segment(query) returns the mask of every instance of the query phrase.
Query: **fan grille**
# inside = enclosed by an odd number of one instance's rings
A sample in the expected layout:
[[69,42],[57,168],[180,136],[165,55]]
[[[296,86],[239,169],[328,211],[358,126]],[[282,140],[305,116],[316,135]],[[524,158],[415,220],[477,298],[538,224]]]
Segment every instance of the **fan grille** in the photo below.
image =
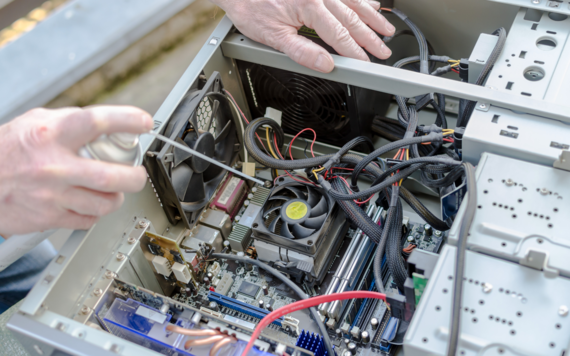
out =
[[[345,90],[346,86],[339,83],[295,73],[279,70],[258,65],[254,65],[246,70],[247,77],[255,104],[258,116],[263,116],[267,106],[283,111],[282,125],[285,131],[292,133],[296,133],[307,127],[312,128],[316,131],[318,136],[331,140],[341,140],[350,130],[350,120]],[[312,137],[312,133],[308,133],[307,137]]]
[[[205,97],[200,103],[198,107],[196,115],[197,119],[198,127],[199,130],[204,130],[207,126],[210,119],[212,115],[212,105],[209,98]],[[210,128],[209,132],[215,135],[216,131],[216,121],[218,120],[213,120]]]

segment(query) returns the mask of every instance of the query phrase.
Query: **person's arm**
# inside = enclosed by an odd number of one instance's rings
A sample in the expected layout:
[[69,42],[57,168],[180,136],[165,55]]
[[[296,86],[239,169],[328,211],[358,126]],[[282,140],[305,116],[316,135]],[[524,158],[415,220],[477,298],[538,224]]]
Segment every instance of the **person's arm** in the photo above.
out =
[[315,30],[320,37],[341,55],[366,61],[370,61],[363,48],[378,58],[385,59],[392,55],[390,50],[374,31],[386,36],[394,35],[395,29],[378,11],[381,4],[377,1],[357,0],[210,0],[225,10],[236,27],[245,35],[255,41],[265,44],[283,52],[296,62],[309,68],[322,72],[330,72],[334,67],[333,57],[323,48],[306,38],[296,33],[303,25]]
[[0,140],[3,150],[0,161],[0,236],[6,236],[42,231],[55,228],[88,229],[101,217],[119,208],[124,200],[123,192],[138,192],[145,186],[146,174],[144,167],[130,167],[79,157],[77,153],[82,146],[103,134],[116,132],[143,133],[152,130],[152,119],[149,114],[137,108],[124,106],[100,106],[87,108],[67,108],[54,110],[34,109],[0,127]]

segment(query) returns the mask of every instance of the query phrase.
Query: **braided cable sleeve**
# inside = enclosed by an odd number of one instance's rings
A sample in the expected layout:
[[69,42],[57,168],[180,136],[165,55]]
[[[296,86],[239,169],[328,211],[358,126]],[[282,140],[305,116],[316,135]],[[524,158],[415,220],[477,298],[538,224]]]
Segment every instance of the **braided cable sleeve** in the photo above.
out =
[[373,269],[374,277],[376,281],[376,287],[379,292],[383,293],[385,292],[385,288],[383,283],[381,266],[387,243],[392,226],[397,222],[396,217],[396,206],[390,206],[387,217],[386,217],[380,241],[377,246],[376,252],[373,265]]
[[[357,205],[354,201],[350,200],[351,201],[337,201],[338,204],[352,222],[359,228],[373,241],[378,244],[381,241],[382,233],[382,228],[369,217],[364,210]],[[331,182],[333,189],[346,193],[348,193],[346,186],[340,179],[334,178]]]
[[443,221],[436,216],[423,205],[410,191],[403,187],[400,187],[400,196],[423,220],[437,230],[442,231],[446,231],[450,228],[448,224]]
[[407,146],[419,143],[426,142],[432,142],[441,141],[443,137],[441,134],[435,133],[430,133],[430,134],[423,136],[406,138],[399,141],[392,142],[381,147],[374,151],[368,155],[355,167],[351,177],[351,186],[357,186],[358,177],[361,172],[369,163],[373,161],[378,157],[387,152]]
[[392,200],[391,205],[395,210],[394,224],[393,222],[388,233],[388,237],[386,247],[386,261],[390,272],[400,292],[404,290],[403,286],[407,277],[407,270],[405,262],[402,255],[403,242],[402,239],[402,227],[401,223],[403,218],[403,211],[401,202],[399,198],[399,192],[398,187],[392,187]]

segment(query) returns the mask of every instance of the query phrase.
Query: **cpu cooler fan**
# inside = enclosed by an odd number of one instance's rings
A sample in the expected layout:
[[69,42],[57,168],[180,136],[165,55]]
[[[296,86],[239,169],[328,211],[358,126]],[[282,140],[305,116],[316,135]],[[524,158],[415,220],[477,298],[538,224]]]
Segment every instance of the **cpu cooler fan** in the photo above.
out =
[[[203,154],[227,165],[231,165],[236,156],[239,147],[237,139],[233,113],[228,100],[223,93],[223,88],[219,74],[215,72],[205,84],[203,76],[188,92],[172,115],[164,131],[164,135]],[[225,175],[225,171],[221,168],[170,145],[155,142],[147,154],[145,165],[168,218],[171,223],[175,224],[181,221],[190,229],[201,211],[208,203]]]
[[330,264],[341,244],[348,228],[348,224],[344,213],[326,193],[319,187],[297,182],[292,179],[281,177],[275,182],[275,186],[259,212],[252,225],[254,242],[258,255],[261,260],[273,262],[277,268],[287,273],[298,281],[308,278],[313,283],[321,283]]

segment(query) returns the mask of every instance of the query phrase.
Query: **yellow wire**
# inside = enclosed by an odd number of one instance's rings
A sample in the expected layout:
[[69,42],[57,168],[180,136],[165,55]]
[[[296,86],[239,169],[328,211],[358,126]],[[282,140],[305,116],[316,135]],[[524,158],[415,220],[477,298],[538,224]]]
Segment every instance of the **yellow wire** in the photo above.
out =
[[[405,160],[409,160],[409,149],[406,149],[406,151]],[[399,183],[400,187],[401,186],[403,182],[403,178],[402,178]]]
[[272,147],[270,139],[269,131],[269,127],[266,127],[266,135],[267,143],[269,147],[269,149],[271,153],[275,159],[279,159],[275,153]]
[[314,174],[316,179],[318,180],[318,176],[317,173],[325,169],[325,167],[321,167],[321,168],[314,170],[312,170],[313,174]]

